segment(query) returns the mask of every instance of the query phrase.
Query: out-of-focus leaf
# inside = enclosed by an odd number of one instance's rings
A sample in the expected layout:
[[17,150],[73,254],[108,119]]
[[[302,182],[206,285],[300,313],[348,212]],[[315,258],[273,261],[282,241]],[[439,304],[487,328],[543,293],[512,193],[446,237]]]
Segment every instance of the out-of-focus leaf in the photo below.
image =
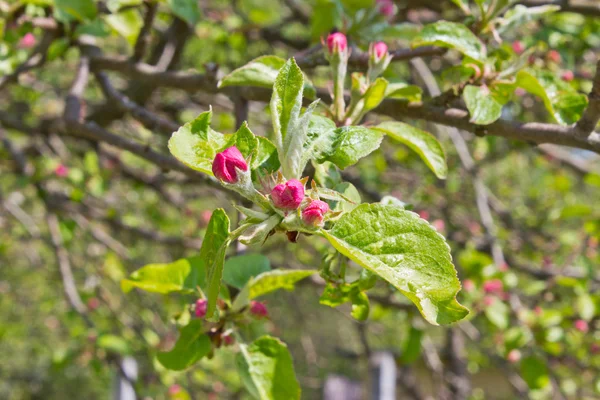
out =
[[195,25],[199,21],[201,14],[198,1],[196,0],[167,0],[167,3],[171,9],[174,15],[182,19],[191,25]]
[[164,264],[149,264],[133,272],[129,278],[121,281],[121,288],[126,293],[136,288],[151,292],[164,294],[172,292],[184,290],[191,291],[195,289],[197,285],[204,287],[204,282],[205,268],[202,259],[198,257],[191,257]]
[[279,289],[293,290],[295,283],[317,272],[316,270],[273,270],[262,273],[250,281],[249,286],[249,298],[253,299]]
[[96,343],[97,346],[110,352],[116,353],[122,355],[130,354],[131,350],[129,345],[127,341],[123,338],[115,335],[109,334],[104,334],[99,336]]
[[158,353],[157,359],[165,368],[178,371],[186,369],[208,354],[212,348],[211,341],[208,335],[203,332],[201,319],[192,319],[180,332],[179,338],[171,351]]
[[499,299],[495,299],[491,305],[485,307],[485,314],[489,321],[499,329],[507,329],[509,322],[509,309],[507,305]]
[[223,281],[228,284],[238,289],[242,289],[248,281],[264,272],[271,270],[269,259],[261,254],[247,254],[228,258],[224,265],[223,276]]
[[422,94],[422,90],[419,86],[413,85],[409,85],[403,82],[388,82],[385,93],[385,98],[400,99],[405,99],[409,101],[420,101]]
[[268,336],[263,336],[249,345],[240,344],[240,352],[237,357],[237,366],[243,382],[252,396],[261,400],[296,400],[300,399],[301,390],[295,375],[292,358],[285,344],[275,338]]
[[54,12],[55,16],[59,21],[64,22],[74,19],[80,21],[93,20],[97,14],[97,8],[95,2],[92,0],[54,0]]
[[124,37],[131,46],[134,46],[140,31],[143,25],[143,20],[139,12],[134,9],[128,9],[128,10],[106,16],[105,20],[109,26],[113,29],[120,35]]
[[523,359],[520,366],[521,370],[521,376],[531,389],[540,389],[545,387],[550,384],[550,380],[546,364],[543,360],[535,356],[531,356]]

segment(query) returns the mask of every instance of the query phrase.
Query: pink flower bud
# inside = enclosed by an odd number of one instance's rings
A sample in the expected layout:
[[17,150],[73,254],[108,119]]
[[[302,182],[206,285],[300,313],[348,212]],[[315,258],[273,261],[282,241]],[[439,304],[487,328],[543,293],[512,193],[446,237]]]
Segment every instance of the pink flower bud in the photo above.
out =
[[390,17],[394,15],[394,5],[392,0],[378,0],[376,1],[378,8],[379,12],[386,17]]
[[202,210],[200,214],[200,222],[201,226],[207,226],[210,220],[212,215],[212,211],[208,210]]
[[304,190],[304,186],[299,180],[291,179],[284,183],[276,185],[271,192],[271,198],[275,206],[284,210],[294,210],[298,208],[303,200],[305,192]]
[[257,301],[251,301],[250,304],[250,313],[259,318],[266,318],[268,315],[268,311],[266,307],[265,303]]
[[537,316],[541,316],[543,314],[543,310],[542,307],[538,306],[537,306],[535,307],[534,308],[534,312]]
[[463,287],[466,292],[471,292],[475,289],[475,285],[473,281],[471,279],[467,279],[463,281]]
[[305,224],[312,226],[322,226],[323,224],[324,215],[329,211],[329,206],[326,202],[319,200],[314,200],[302,211],[302,218]]
[[344,52],[347,48],[347,38],[343,33],[337,32],[336,33],[330,34],[327,38],[327,46],[330,53],[340,52]]
[[181,388],[178,384],[174,384],[169,387],[168,392],[169,396],[174,396],[180,393],[181,392]]
[[61,177],[65,177],[67,176],[69,171],[67,167],[62,164],[60,164],[55,168],[54,172],[56,176]]
[[587,321],[581,319],[574,321],[574,328],[583,333],[587,333],[589,329],[589,326]]
[[36,39],[34,35],[32,33],[28,33],[23,36],[19,42],[19,48],[26,49],[28,49],[34,47],[36,43]]
[[377,61],[381,59],[387,54],[388,50],[388,49],[387,45],[383,42],[378,42],[373,45],[373,51],[374,57]]
[[521,42],[517,40],[512,43],[512,48],[515,53],[520,55],[522,53],[525,51],[525,47],[522,42]]
[[421,210],[423,211],[419,211],[418,214],[422,219],[428,220],[430,216],[429,212],[425,210]]
[[562,73],[561,77],[564,81],[568,82],[573,81],[575,77],[573,72],[569,70],[567,70]]
[[485,306],[488,307],[494,304],[496,300],[496,298],[492,296],[484,296],[483,301]]
[[212,167],[213,174],[219,179],[228,183],[235,183],[238,179],[236,168],[244,171],[248,171],[248,166],[241,152],[233,145],[215,156]]
[[432,220],[431,224],[437,231],[442,232],[445,230],[445,224],[444,220],[440,219],[437,219],[433,221]]
[[100,305],[100,301],[96,297],[92,297],[87,300],[87,306],[90,311],[93,311],[97,309]]
[[229,346],[233,344],[235,341],[235,339],[231,333],[227,333],[222,335],[222,339],[225,346]]
[[503,284],[501,280],[497,279],[493,279],[483,283],[483,289],[485,293],[499,294],[503,292]]
[[549,61],[556,63],[560,63],[562,58],[559,52],[555,50],[552,50],[548,52],[547,56]]
[[195,305],[195,309],[194,313],[197,318],[203,318],[206,316],[207,310],[207,301],[204,299],[198,299]]
[[517,363],[521,358],[521,352],[515,348],[508,353],[506,359],[511,363]]

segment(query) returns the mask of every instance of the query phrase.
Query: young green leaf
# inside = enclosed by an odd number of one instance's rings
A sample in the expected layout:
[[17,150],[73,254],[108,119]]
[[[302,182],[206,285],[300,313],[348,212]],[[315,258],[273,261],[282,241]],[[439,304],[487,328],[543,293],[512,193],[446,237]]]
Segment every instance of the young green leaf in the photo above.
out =
[[486,52],[485,47],[478,37],[463,24],[445,21],[439,21],[425,26],[418,37],[413,40],[412,47],[417,47],[431,45],[454,49],[477,61],[482,62],[486,59]]
[[180,371],[186,369],[194,364],[209,353],[212,347],[210,337],[203,332],[202,325],[202,320],[198,319],[192,319],[187,326],[181,329],[179,338],[171,351],[158,353],[157,358],[160,363],[167,369]]
[[417,305],[425,319],[434,325],[454,323],[468,315],[468,310],[457,302],[456,295],[461,288],[451,258],[449,247],[442,236],[432,227],[415,213],[397,207],[378,204],[362,204],[349,213],[343,215],[330,231],[323,230],[322,233],[338,251],[358,264],[376,274],[394,286]]
[[212,110],[200,114],[196,119],[183,125],[180,129],[173,134],[168,143],[171,154],[184,164],[193,169],[203,172],[212,176],[212,163],[216,154],[224,149],[227,144],[227,137],[211,129],[210,124],[212,116]]
[[[267,55],[256,58],[247,64],[234,70],[220,80],[217,87],[240,86],[255,86],[259,87],[272,88],[274,84],[279,71],[285,64],[285,59],[271,55]],[[304,80],[303,95],[308,98],[313,99],[316,95],[316,91],[314,87],[305,75]]]
[[241,290],[248,281],[264,272],[271,271],[270,260],[262,254],[245,254],[228,258],[224,266],[223,277],[223,281],[229,285]]
[[207,305],[207,320],[213,320],[218,319],[216,307],[217,301],[221,286],[221,281],[224,265],[225,253],[230,241],[229,236],[229,230],[230,222],[228,217],[223,209],[217,209],[213,213],[209,222],[199,255],[206,265],[206,290],[208,304]]
[[185,290],[190,291],[195,290],[197,286],[204,287],[204,282],[205,268],[202,259],[198,257],[191,257],[164,264],[149,264],[133,272],[128,279],[121,280],[121,289],[126,293],[136,288],[151,292],[164,294],[172,292]]
[[[284,155],[283,144],[286,137],[291,132],[297,127],[302,104],[302,89],[304,80],[302,72],[292,57],[284,65],[280,70],[275,81],[273,88],[273,92],[270,104],[275,138],[275,144],[280,152],[280,157]],[[284,160],[280,160],[282,165]]]
[[385,98],[400,99],[405,99],[409,101],[420,101],[422,94],[422,90],[419,86],[413,85],[409,85],[403,82],[388,82],[385,93]]
[[54,12],[55,18],[62,22],[67,22],[74,19],[80,21],[93,20],[97,14],[97,8],[95,2],[92,0],[54,0]]
[[333,132],[329,134],[334,139],[328,152],[320,157],[318,161],[330,161],[342,169],[354,164],[360,159],[368,155],[379,148],[384,135],[381,131],[367,128],[360,126],[346,126],[344,127],[336,128]]
[[406,145],[418,154],[425,163],[435,174],[439,179],[444,179],[447,174],[447,168],[445,154],[441,145],[437,139],[431,134],[407,124],[401,122],[391,121],[384,122],[371,129],[379,130],[384,132],[393,139],[398,141]]
[[261,400],[300,400],[301,389],[295,375],[292,358],[285,344],[275,338],[268,336],[263,336],[249,345],[242,344],[236,360],[238,369],[244,384],[252,396]]
[[261,273],[249,283],[249,298],[253,299],[279,289],[293,290],[295,283],[317,272],[316,270],[274,270]]
[[365,93],[363,97],[364,104],[362,112],[363,115],[372,110],[376,108],[383,100],[387,91],[388,83],[384,78],[377,78],[369,87]]
[[110,27],[120,35],[126,39],[130,46],[134,46],[140,31],[143,25],[143,20],[139,12],[134,9],[129,9],[118,13],[107,15],[104,19]]
[[470,122],[480,125],[488,125],[500,118],[502,111],[503,104],[496,99],[487,86],[479,86],[467,85],[463,92],[463,98],[469,111],[471,118]]

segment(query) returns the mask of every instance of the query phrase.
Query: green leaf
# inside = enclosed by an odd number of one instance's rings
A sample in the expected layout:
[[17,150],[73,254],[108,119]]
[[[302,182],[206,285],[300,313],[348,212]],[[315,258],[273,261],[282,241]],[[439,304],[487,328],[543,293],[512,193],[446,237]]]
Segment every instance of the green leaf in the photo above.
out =
[[213,176],[212,169],[212,163],[216,154],[224,149],[227,144],[227,137],[211,129],[210,124],[212,116],[212,111],[207,111],[202,113],[194,120],[185,124],[173,134],[168,143],[171,154],[184,164],[191,168]]
[[295,400],[300,399],[301,390],[295,375],[292,358],[285,344],[275,338],[268,336],[263,336],[249,345],[242,344],[236,360],[237,366],[243,382],[251,394],[256,398],[262,400]]
[[230,241],[229,236],[229,230],[230,222],[228,217],[223,209],[217,209],[213,213],[209,222],[199,255],[206,265],[207,299],[207,319],[212,321],[218,318],[218,312],[216,309],[217,301],[221,286],[221,281],[224,264],[225,253]]
[[447,324],[460,320],[468,314],[468,310],[457,302],[456,295],[461,288],[451,259],[450,250],[443,237],[432,227],[415,213],[397,207],[378,204],[362,204],[349,213],[343,215],[330,231],[320,231],[340,253],[379,276],[395,287],[415,303],[426,320],[433,324]]
[[109,352],[126,355],[131,353],[131,349],[127,341],[123,338],[115,335],[109,334],[104,334],[99,336],[97,340],[96,345],[100,348],[107,350]]
[[590,295],[586,293],[582,293],[577,297],[576,304],[576,309],[578,313],[584,320],[591,321],[596,313],[596,307],[593,299]]
[[268,258],[260,254],[246,254],[248,255],[243,255],[231,257],[225,262],[223,274],[223,281],[229,285],[241,290],[248,281],[266,271],[271,271],[270,262]]
[[179,337],[175,345],[171,351],[158,353],[157,358],[160,363],[167,369],[181,371],[191,366],[210,352],[212,347],[210,337],[203,332],[201,319],[192,319],[187,326],[181,329]]
[[426,46],[431,45],[454,49],[477,61],[483,62],[486,58],[486,51],[482,42],[463,24],[445,21],[439,21],[425,26],[418,37],[413,40],[412,47]]
[[108,0],[106,3],[107,7],[111,13],[116,13],[117,11],[123,7],[134,6],[143,4],[143,0]]
[[530,93],[541,98],[547,110],[558,123],[565,125],[572,124],[580,118],[587,104],[587,98],[585,95],[576,93],[571,86],[557,78],[554,74],[548,71],[522,70],[517,73],[516,80],[516,85],[524,89]]
[[335,133],[336,125],[331,119],[317,115],[312,115],[308,125],[307,139],[305,140],[301,163],[301,168],[304,169],[310,159],[319,159],[331,151],[331,146],[335,138]]
[[557,11],[561,8],[559,5],[546,5],[535,7],[529,7],[521,5],[517,5],[505,13],[503,17],[499,19],[499,23],[497,28],[499,33],[501,34],[523,24],[543,17],[544,16]]
[[400,99],[405,99],[409,101],[420,101],[422,94],[422,90],[419,86],[413,85],[409,85],[403,82],[388,82],[388,84],[385,93],[385,98]]
[[59,21],[64,22],[74,19],[79,21],[92,20],[97,16],[97,8],[94,0],[54,0],[54,12],[55,16]]
[[386,92],[388,84],[387,80],[383,78],[377,78],[369,87],[365,93],[363,97],[364,104],[363,109],[363,114],[374,109],[382,102],[385,97]]
[[277,150],[274,144],[266,138],[257,135],[258,143],[258,147],[256,155],[252,160],[251,167],[252,170],[257,172],[262,175],[274,172],[278,170],[280,166]]
[[525,357],[521,362],[521,376],[531,389],[540,389],[550,385],[550,379],[548,373],[546,362],[538,357],[534,356]]
[[249,298],[253,299],[279,289],[293,290],[295,283],[317,272],[316,270],[272,270],[274,271],[263,272],[255,278],[249,283],[250,292],[249,293]]
[[275,144],[279,151],[282,152],[284,140],[288,134],[292,134],[297,127],[302,105],[302,91],[304,80],[302,72],[293,58],[286,62],[279,72],[275,81],[273,88],[273,92],[270,104],[271,111],[275,136]]
[[191,25],[195,25],[199,20],[201,16],[198,0],[167,0],[167,4],[171,9],[174,15],[182,19]]
[[403,350],[401,354],[401,362],[405,364],[410,364],[414,362],[420,357],[422,345],[421,344],[424,333],[423,330],[416,328],[411,325],[409,328],[409,332],[408,337],[403,346]]
[[325,288],[323,293],[320,298],[320,304],[326,305],[334,308],[347,302],[351,302],[352,304],[351,313],[352,317],[360,321],[363,321],[367,319],[370,311],[370,306],[368,297],[360,288],[359,282],[355,282],[351,284],[347,284],[333,285],[329,283]]
[[469,111],[471,117],[470,122],[480,125],[487,125],[492,123],[499,119],[501,115],[503,105],[496,99],[487,86],[479,86],[467,85],[464,90],[463,94],[463,98]]
[[431,134],[407,124],[400,122],[390,121],[379,124],[371,129],[380,130],[384,132],[393,139],[403,143],[417,153],[425,163],[434,173],[439,179],[444,179],[447,174],[447,168],[444,150],[438,140]]
[[352,301],[351,316],[359,321],[364,321],[368,318],[370,310],[370,305],[368,297],[364,292],[360,291],[356,291],[351,294],[351,303]]
[[165,294],[178,291],[186,290],[190,291],[195,289],[198,286],[204,286],[204,265],[202,259],[198,257],[191,257],[164,264],[149,264],[133,272],[129,278],[121,281],[121,289],[126,293],[130,291],[134,288],[138,288],[150,292]]
[[313,41],[318,41],[320,37],[325,36],[334,28],[340,25],[344,12],[341,4],[336,0],[317,0],[314,9],[319,11],[314,13],[311,18],[311,37]]
[[131,46],[134,46],[140,31],[143,25],[143,20],[139,12],[134,9],[129,9],[119,13],[106,16],[104,18],[108,25],[120,35],[124,37]]
[[271,55],[262,56],[251,61],[247,64],[234,70],[220,80],[217,87],[238,86],[255,86],[268,88],[272,88],[279,71],[285,64],[285,60],[279,57]]
[[331,134],[333,138],[329,151],[320,157],[319,161],[329,161],[335,164],[342,169],[354,164],[360,159],[368,155],[379,147],[383,138],[383,133],[377,130],[367,128],[360,126],[346,126],[344,127],[336,128]]
[[[234,70],[220,80],[217,87],[240,86],[255,86],[259,87],[272,88],[274,84],[279,71],[286,63],[285,59],[271,55],[258,57],[247,64]],[[304,80],[303,95],[308,98],[315,98],[317,92],[305,75]]]

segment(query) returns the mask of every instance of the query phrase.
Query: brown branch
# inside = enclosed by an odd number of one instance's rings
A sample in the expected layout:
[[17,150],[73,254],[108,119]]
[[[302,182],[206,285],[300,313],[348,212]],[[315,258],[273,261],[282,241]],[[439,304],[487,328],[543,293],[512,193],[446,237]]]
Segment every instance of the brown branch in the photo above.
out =
[[151,36],[150,34],[152,27],[156,14],[158,6],[158,3],[153,1],[154,2],[145,3],[146,8],[146,12],[144,18],[144,22],[142,27],[138,35],[134,48],[134,53],[132,57],[132,62],[138,62],[143,59],[144,55],[146,54],[146,50],[151,40]]
[[[471,123],[468,112],[464,110],[453,108],[448,109],[419,102],[408,103],[404,101],[387,99],[374,111],[397,119],[410,118],[423,120],[457,128],[480,135],[491,135],[540,144],[545,143],[550,143],[585,149],[600,153],[600,134],[592,133],[586,138],[577,137],[574,132],[574,128],[551,124],[533,122],[529,123],[523,123],[501,119],[489,125],[483,126]],[[177,88],[190,92],[224,93],[230,96],[238,95],[248,100],[268,102],[271,96],[271,91],[265,88],[251,87],[228,87],[221,89],[216,88],[216,78],[211,74],[202,74],[183,72],[162,71],[148,64],[131,64],[125,59],[105,57],[93,57],[91,67],[95,70],[112,70],[137,79],[159,85]],[[326,91],[320,90],[318,96],[327,102],[329,97]]]

